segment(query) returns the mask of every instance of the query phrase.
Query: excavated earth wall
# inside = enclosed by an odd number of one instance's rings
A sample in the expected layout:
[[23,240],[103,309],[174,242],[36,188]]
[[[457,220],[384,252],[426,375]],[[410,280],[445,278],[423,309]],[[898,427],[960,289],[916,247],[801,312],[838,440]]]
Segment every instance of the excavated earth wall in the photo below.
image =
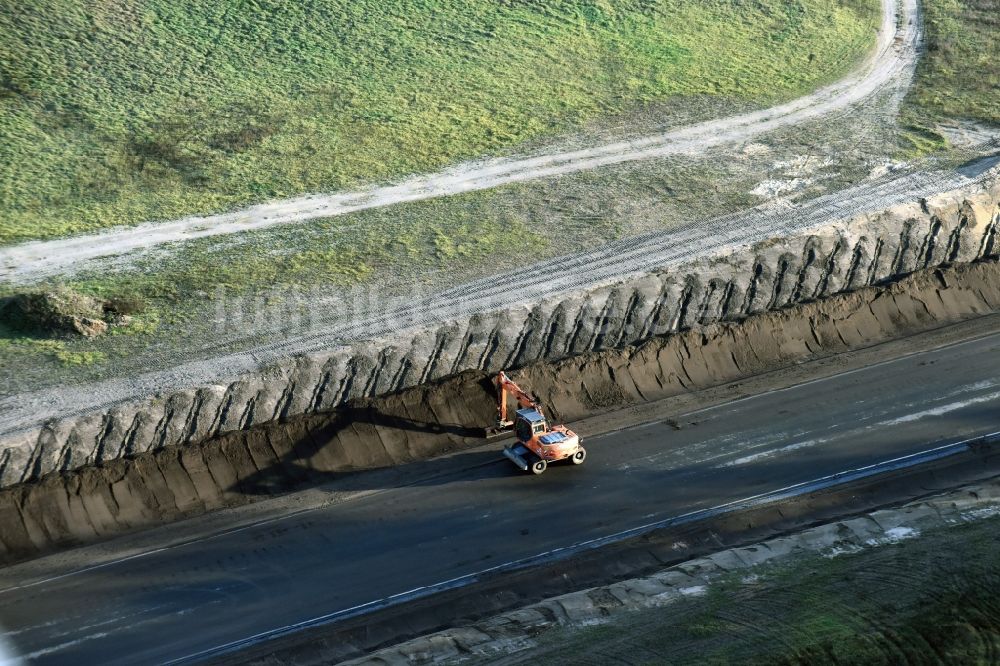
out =
[[0,436],[0,487],[39,480],[47,475],[115,461],[176,446],[193,445],[259,425],[329,411],[357,399],[389,394],[469,370],[492,372],[609,349],[619,349],[653,337],[766,312],[895,279],[921,269],[952,263],[971,263],[1000,249],[1000,178],[994,177],[950,192],[765,241],[610,284],[450,320],[319,353],[298,356],[227,384],[205,385],[68,418]]
[[[270,421],[191,444],[167,446],[85,466],[0,490],[0,561],[11,562],[60,547],[98,540],[111,535],[241,503],[310,482],[329,480],[351,470],[398,466],[482,443],[481,429],[495,417],[490,376],[479,369],[376,398],[359,398],[336,410]],[[708,324],[674,334],[655,337],[630,347],[592,352],[555,362],[532,362],[512,374],[539,395],[553,417],[568,421],[618,407],[661,399],[970,318],[1000,311],[1000,263],[994,259],[925,269],[897,281],[744,318],[737,322]]]

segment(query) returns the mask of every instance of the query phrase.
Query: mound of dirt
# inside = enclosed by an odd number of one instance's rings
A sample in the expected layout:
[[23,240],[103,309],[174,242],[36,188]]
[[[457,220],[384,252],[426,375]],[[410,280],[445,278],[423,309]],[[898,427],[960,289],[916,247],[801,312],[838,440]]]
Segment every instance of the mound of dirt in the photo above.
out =
[[0,311],[0,318],[11,328],[35,335],[52,336],[78,335],[86,337],[97,337],[106,333],[110,325],[120,325],[128,323],[128,316],[143,309],[143,304],[132,298],[117,298],[106,300],[83,294],[64,287],[58,287],[47,290],[17,294],[7,300]]
[[[325,482],[345,472],[393,467],[409,475],[424,460],[482,445],[482,428],[495,420],[494,389],[486,372],[472,370],[377,398],[359,399],[335,410],[269,420],[182,446],[162,445],[171,438],[169,414],[198,414],[198,403],[212,398],[211,388],[204,389],[186,403],[171,399],[158,411],[128,419],[128,433],[119,435],[106,421],[96,447],[85,446],[75,434],[68,445],[57,444],[51,428],[34,448],[7,449],[6,458],[0,457],[0,475],[15,483],[0,490],[0,565],[84,543]],[[512,376],[538,394],[551,419],[573,425],[577,419],[693,393],[955,323],[1000,311],[1000,262],[991,261],[921,271],[903,279],[732,322],[656,337],[631,347],[592,352],[554,363],[537,362],[513,371]],[[178,419],[189,432],[198,426],[197,416]],[[143,438],[162,443],[153,448],[136,446]],[[220,399],[216,423],[228,407]]]

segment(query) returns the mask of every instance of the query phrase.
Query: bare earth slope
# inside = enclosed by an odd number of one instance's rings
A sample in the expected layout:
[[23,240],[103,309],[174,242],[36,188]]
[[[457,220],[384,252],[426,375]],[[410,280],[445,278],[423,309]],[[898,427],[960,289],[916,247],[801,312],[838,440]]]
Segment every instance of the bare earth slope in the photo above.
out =
[[443,172],[416,177],[397,185],[350,192],[309,195],[214,216],[186,218],[171,222],[144,224],[136,227],[58,240],[33,242],[0,249],[0,279],[18,283],[73,270],[88,259],[115,256],[157,245],[339,215],[355,211],[491,188],[506,184],[676,154],[696,153],[719,145],[741,143],[767,132],[842,111],[864,100],[898,77],[911,73],[920,36],[916,0],[882,0],[883,20],[876,48],[871,58],[853,75],[840,82],[792,102],[766,110],[719,119],[636,140],[603,145],[577,151],[547,154],[519,160],[495,160],[461,165]]

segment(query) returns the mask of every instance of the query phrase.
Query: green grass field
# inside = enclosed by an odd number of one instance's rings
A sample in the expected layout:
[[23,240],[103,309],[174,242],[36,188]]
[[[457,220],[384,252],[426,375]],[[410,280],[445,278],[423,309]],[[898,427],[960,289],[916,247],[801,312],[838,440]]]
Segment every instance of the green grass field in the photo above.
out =
[[465,0],[305,0],[293,3],[212,1],[39,0],[28,3],[7,3],[0,13],[0,243],[46,238],[111,226],[219,210],[260,200],[343,187],[433,169],[464,158],[507,151],[527,141],[556,136],[657,104],[683,105],[685,99],[710,97],[762,105],[797,96],[848,71],[872,45],[878,17],[876,0],[674,0],[650,1],[555,0],[548,2]]
[[1000,0],[922,0],[926,35],[926,50],[918,66],[917,77],[904,110],[904,123],[911,125],[906,137],[917,150],[934,149],[944,142],[933,130],[934,124],[949,120],[972,120],[1000,126]]

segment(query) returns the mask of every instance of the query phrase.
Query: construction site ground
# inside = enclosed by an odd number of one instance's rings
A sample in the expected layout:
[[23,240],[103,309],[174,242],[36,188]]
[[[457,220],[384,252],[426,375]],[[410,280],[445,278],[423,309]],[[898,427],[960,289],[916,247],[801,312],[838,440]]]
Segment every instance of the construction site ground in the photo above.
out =
[[[15,645],[42,663],[105,662],[111,645],[123,659],[309,664],[339,660],[587,587],[638,576],[680,561],[1000,475],[995,447],[981,445],[944,462],[738,512],[682,529],[622,539],[585,553],[557,554],[671,510],[708,506],[732,493],[756,492],[775,479],[800,480],[808,470],[835,470],[997,429],[1000,267],[994,255],[970,265],[948,265],[725,324],[700,325],[636,345],[519,369],[527,385],[603,454],[580,470],[550,470],[536,486],[505,466],[497,443],[476,439],[492,413],[485,377],[472,371],[325,411],[258,423],[184,446],[166,446],[19,482],[0,491],[0,619]],[[779,237],[810,222],[925,198],[982,174],[1000,162],[989,99],[968,119],[918,116],[904,101],[923,49],[920,11],[948,12],[940,0],[883,0],[884,31],[871,61],[839,83],[772,110],[730,109],[747,115],[691,117],[701,125],[638,125],[648,137],[624,133],[544,145],[520,158],[469,163],[395,184],[286,200],[246,210],[0,248],[0,297],[61,282],[88,294],[135,294],[149,305],[129,329],[92,341],[25,336],[0,324],[0,362],[9,380],[0,391],[0,431],[19,434],[43,422],[186,386],[223,382],[278,360],[377,336],[378,315],[409,304],[409,317],[470,317],[488,289],[527,301],[599,278],[670,266],[660,255],[614,261],[617,252],[651,243],[723,253]],[[626,663],[744,661],[768,663],[994,661],[1000,653],[1000,562],[991,550],[999,528],[992,518],[859,552],[799,559],[715,581],[669,606],[533,635],[494,657],[498,663]],[[558,518],[548,537],[542,519],[514,530],[510,507],[562,502],[569,496],[589,503],[591,515]],[[502,578],[490,574],[495,564],[542,551],[559,555]],[[713,409],[755,432],[712,430],[699,416]],[[433,594],[424,585],[453,570],[479,577]],[[550,270],[569,253],[582,269],[567,277]],[[522,270],[531,276],[523,285],[488,277]],[[785,391],[802,391],[798,413],[780,403]],[[878,371],[892,363],[907,366],[890,383]],[[850,382],[873,394],[854,405]],[[685,478],[708,479],[685,498]],[[510,534],[490,527],[503,511]],[[643,455],[629,460],[633,431]],[[946,137],[962,148],[940,155]],[[934,51],[959,52],[938,38]],[[635,509],[646,499],[668,508]],[[748,405],[766,404],[769,420]]]
[[541,639],[535,648],[480,663],[509,664],[630,664],[683,663],[838,664],[861,663],[900,664],[968,664],[995,663],[1000,652],[1000,562],[996,551],[1000,520],[994,518],[920,534],[905,531],[899,542],[836,557],[815,554],[733,575],[666,608],[641,611],[587,628],[568,629]]
[[[457,452],[454,464],[500,459],[497,446],[481,445],[482,429],[495,419],[493,388],[483,373],[469,372],[377,399],[357,402],[343,409],[258,425],[193,445],[165,447],[0,490],[0,556],[10,562],[252,502],[251,517],[273,505],[264,498],[317,484],[320,488],[278,499],[279,513],[300,505],[325,506],[346,491],[373,483],[384,488],[455,470],[439,455]],[[719,402],[760,394],[803,377],[803,372],[832,374],[919,349],[920,340],[953,341],[992,331],[994,317],[982,315],[1000,310],[1000,264],[988,260],[974,265],[926,270],[896,282],[748,318],[744,321],[650,340],[636,347],[593,353],[555,363],[535,363],[514,375],[539,395],[553,418],[569,422],[584,438],[648,419],[669,418]],[[213,529],[239,518],[225,511],[206,517]],[[353,473],[378,468],[373,477]],[[96,557],[86,548],[79,557]]]
[[[170,641],[162,638],[152,644],[143,636],[144,626],[151,630],[163,622],[197,622],[190,609],[214,607],[203,602],[236,603],[240,595],[254,592],[272,574],[290,565],[294,570],[299,559],[320,557],[327,565],[310,565],[311,575],[298,574],[284,584],[309,585],[309,595],[319,596],[308,604],[300,594],[293,605],[278,604],[273,593],[267,595],[267,618],[251,611],[251,606],[238,602],[245,612],[231,616],[231,621],[216,624],[210,634],[197,636],[199,644],[225,646],[225,635],[240,639],[257,633],[250,623],[265,619],[266,629],[281,618],[311,613],[358,587],[361,592],[375,593],[359,576],[350,578],[337,575],[338,567],[354,564],[381,572],[379,578],[391,587],[394,580],[409,573],[415,562],[434,565],[438,557],[418,556],[424,548],[443,557],[452,557],[445,541],[442,545],[431,532],[446,528],[453,519],[475,530],[493,529],[479,514],[462,518],[461,513],[467,508],[460,499],[447,500],[467,484],[475,483],[474,504],[487,492],[510,493],[512,485],[540,501],[560,489],[571,492],[575,479],[591,478],[593,484],[617,484],[614,492],[597,493],[602,504],[617,497],[631,507],[634,514],[636,498],[635,483],[652,478],[643,469],[675,464],[669,460],[670,450],[655,454],[650,462],[628,460],[628,452],[613,445],[631,432],[645,432],[648,442],[704,437],[708,423],[724,424],[727,419],[698,424],[698,414],[714,405],[731,402],[722,410],[737,410],[733,418],[742,423],[755,412],[760,419],[773,411],[762,412],[746,400],[730,403],[740,398],[786,402],[781,387],[792,386],[810,392],[812,386],[838,385],[849,391],[859,373],[885,374],[878,367],[866,372],[863,368],[893,358],[924,379],[912,380],[913,387],[952,382],[948,374],[956,360],[943,364],[937,358],[957,351],[963,367],[980,368],[968,370],[966,384],[930,395],[924,392],[928,405],[910,405],[908,398],[900,404],[885,403],[903,423],[875,436],[852,442],[851,436],[810,456],[810,449],[788,450],[790,441],[783,436],[771,449],[742,450],[764,442],[755,435],[725,453],[724,459],[708,464],[710,466],[729,462],[734,465],[713,473],[722,485],[679,486],[674,491],[689,494],[696,489],[705,496],[699,502],[711,502],[738,477],[750,487],[763,487],[775,473],[796,478],[810,471],[801,465],[841,469],[841,465],[891,454],[892,450],[906,450],[912,443],[904,436],[907,433],[933,438],[921,421],[943,405],[957,417],[961,411],[965,420],[940,422],[941,434],[976,433],[996,424],[989,420],[990,382],[980,382],[973,374],[987,372],[998,329],[996,316],[984,316],[878,346],[789,366],[778,372],[745,379],[706,392],[696,392],[660,404],[640,405],[570,424],[587,438],[612,430],[604,437],[610,444],[595,448],[591,455],[600,454],[581,468],[552,470],[543,478],[510,478],[517,472],[499,457],[497,444],[457,452],[447,457],[366,473],[336,475],[329,482],[305,491],[222,511],[103,543],[37,559],[2,570],[3,593],[18,615],[7,614],[1,619],[19,632],[17,640],[33,653],[50,648],[31,647],[41,641],[53,650],[43,654],[42,662],[58,663],[98,650],[101,654],[106,641],[132,645],[162,656],[194,654],[199,651],[181,652],[192,634],[169,630]],[[609,576],[642,574],[644,565],[661,566],[672,558],[664,556],[650,558],[648,550],[634,558],[613,556],[612,560],[594,560],[591,567],[558,561],[543,579],[563,586],[555,590],[527,574],[522,585],[508,576],[493,581],[484,598],[463,589],[444,597],[445,610],[430,610],[426,605],[406,616],[406,608],[377,632],[378,615],[355,618],[350,641],[336,638],[334,644],[354,649],[342,658],[356,655],[394,640],[473,620],[478,611],[486,614],[605,581]],[[381,540],[404,534],[409,520],[399,513],[407,508],[393,504],[392,497],[403,493],[428,498],[434,506],[422,508],[413,520],[430,511],[426,517],[436,526],[428,532],[418,524],[414,529],[422,536],[408,548],[406,567],[379,564],[391,552],[368,539],[349,537],[352,529],[380,529]],[[102,584],[101,598],[111,605],[93,608],[82,618],[60,620],[58,625],[34,625],[27,613],[43,612],[55,592],[62,603],[68,595],[87,594],[88,585]],[[854,491],[847,496],[866,500],[856,511],[955,484],[955,478],[937,477],[937,472],[911,485],[908,481],[896,495],[878,494],[889,488],[884,476],[878,482],[876,496]],[[177,609],[144,619],[142,615],[120,616],[121,605],[140,603],[134,594],[146,595],[147,591],[160,601],[182,594],[171,602],[185,604]],[[494,561],[502,562],[507,549],[525,545],[544,551],[547,531],[536,524],[521,527],[515,538],[498,545],[505,553],[498,553]],[[749,523],[766,529],[751,536],[743,534],[738,538],[765,538],[775,532],[800,526],[802,522],[775,525],[774,520],[792,515],[786,503],[768,517],[756,518]],[[597,523],[586,530],[598,536],[621,529],[642,516],[625,519],[624,513],[603,524],[595,512]],[[350,517],[370,503],[381,519],[399,523],[398,529],[386,529],[361,517]],[[990,473],[990,462],[978,454],[964,460],[974,476]],[[199,569],[198,580],[230,580],[216,592],[186,578],[192,570]],[[719,531],[714,529],[695,542],[713,549],[726,545],[718,540]],[[552,537],[581,520],[590,521],[589,514],[552,524]],[[822,503],[804,504],[805,523],[820,519]],[[458,563],[450,571],[491,566],[490,560]],[[49,631],[67,632],[63,644],[53,645],[45,637]],[[889,450],[865,452],[868,443],[892,441]],[[353,558],[326,560],[344,548],[359,551]],[[694,552],[677,552],[673,542],[662,542],[658,548],[665,548],[678,557],[692,556]],[[88,629],[98,616],[110,612],[108,623],[99,629]],[[621,430],[646,421],[657,427],[650,430]],[[587,465],[612,465],[613,475],[593,474],[602,470]],[[839,496],[832,510],[842,515],[845,497]],[[326,584],[308,583],[321,572],[328,577]],[[184,572],[184,583],[173,582],[174,568]],[[658,484],[657,492],[671,493],[672,484]],[[263,480],[264,476],[248,477],[237,485]],[[849,404],[831,404],[830,409],[852,409]],[[765,452],[761,465],[743,458],[757,458]],[[789,414],[776,423],[791,425]],[[456,539],[468,532],[464,529],[452,532]],[[482,555],[483,542],[476,542],[475,550]],[[671,473],[684,475],[684,465]],[[57,510],[45,514],[56,520]],[[153,578],[163,578],[162,584],[153,584]],[[742,529],[748,522],[736,518]],[[592,406],[591,415],[603,410]],[[255,584],[244,590],[247,579]],[[181,590],[167,593],[181,583]],[[964,423],[957,431],[953,423]],[[907,389],[907,396],[919,395]],[[961,406],[949,406],[958,399]],[[775,456],[774,462],[768,462],[769,456]]]
[[[645,576],[569,593],[469,625],[411,640],[350,662],[352,666],[409,663],[453,664],[471,660],[486,664],[726,664],[735,663],[826,664],[881,663],[962,664],[994,663],[1000,643],[1000,560],[994,550],[1000,527],[1000,478],[994,478],[894,507],[870,511],[689,560]],[[278,654],[304,665],[324,650],[303,647]],[[911,478],[912,491],[928,492],[931,487]],[[728,526],[715,526],[722,541],[733,536]],[[745,513],[748,524],[756,517]],[[732,515],[729,526],[739,524]]]

